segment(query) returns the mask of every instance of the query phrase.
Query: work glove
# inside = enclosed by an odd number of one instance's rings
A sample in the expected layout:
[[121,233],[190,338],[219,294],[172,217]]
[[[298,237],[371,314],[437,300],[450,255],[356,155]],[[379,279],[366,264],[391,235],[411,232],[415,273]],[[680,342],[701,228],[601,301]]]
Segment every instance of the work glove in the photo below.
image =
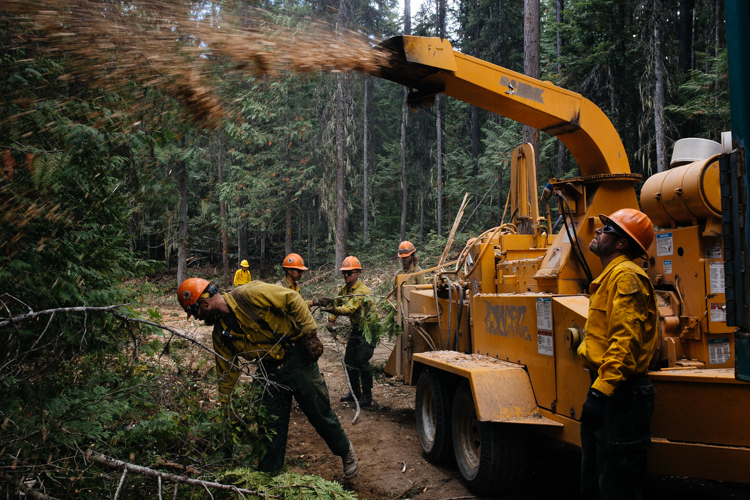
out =
[[308,334],[306,334],[303,343],[305,349],[313,362],[317,362],[317,361],[323,353],[324,347],[317,334],[318,333],[314,330]]
[[588,392],[586,400],[583,406],[580,422],[595,431],[598,430],[603,426],[609,397],[597,389],[591,388]]
[[316,297],[312,299],[312,305],[315,306],[320,306],[327,307],[332,305],[334,301],[335,300],[330,298],[324,297]]
[[332,314],[336,314],[336,307],[331,305],[331,306],[320,309],[324,312],[326,312]]

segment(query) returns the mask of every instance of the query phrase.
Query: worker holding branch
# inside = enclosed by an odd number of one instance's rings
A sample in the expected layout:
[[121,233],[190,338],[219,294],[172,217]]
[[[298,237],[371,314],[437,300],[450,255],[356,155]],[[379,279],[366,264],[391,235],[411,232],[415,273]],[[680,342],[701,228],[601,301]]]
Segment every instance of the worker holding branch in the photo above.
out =
[[654,290],[647,274],[634,260],[646,254],[654,238],[654,230],[650,219],[642,212],[632,209],[622,209],[608,216],[599,215],[604,226],[598,229],[588,248],[600,259],[604,270],[592,283],[588,318],[584,338],[577,351],[582,364],[589,370],[592,382],[580,417],[582,453],[581,490],[583,499],[642,498],[641,488],[646,472],[646,456],[650,443],[650,420],[654,407],[655,390],[647,375],[650,363],[655,353],[657,337],[657,305]]
[[333,453],[343,459],[343,478],[355,477],[359,469],[358,460],[353,447],[331,407],[328,390],[316,362],[323,352],[323,346],[317,336],[317,326],[307,305],[296,291],[261,282],[255,282],[238,287],[228,293],[220,293],[214,284],[199,278],[188,278],[178,287],[178,301],[186,312],[214,327],[212,335],[214,351],[224,358],[216,357],[216,369],[220,396],[223,402],[228,404],[239,377],[239,371],[235,363],[237,357],[256,361],[263,366],[264,377],[273,384],[268,383],[261,401],[269,414],[278,418],[266,426],[270,430],[262,437],[266,452],[258,461],[258,470],[265,472],[276,472],[283,466],[288,433],[292,397]]
[[336,319],[340,316],[348,316],[351,323],[351,333],[346,346],[344,361],[353,392],[347,392],[340,401],[353,401],[355,396],[363,408],[372,404],[372,396],[373,378],[369,361],[373,354],[377,339],[366,340],[363,333],[363,317],[369,310],[364,298],[372,293],[365,284],[358,280],[362,269],[361,262],[354,256],[348,256],[344,260],[340,269],[346,283],[340,290],[332,306],[322,309],[330,314],[328,322],[328,329],[334,328]]
[[[399,245],[398,256],[401,261],[402,266],[402,270],[397,272],[394,281],[394,286],[399,286],[398,277],[407,274],[417,273],[422,271],[422,269],[418,264],[418,259],[415,246],[409,241],[404,241]],[[423,273],[415,276],[409,276],[403,283],[406,285],[410,285],[425,284],[425,278]]]

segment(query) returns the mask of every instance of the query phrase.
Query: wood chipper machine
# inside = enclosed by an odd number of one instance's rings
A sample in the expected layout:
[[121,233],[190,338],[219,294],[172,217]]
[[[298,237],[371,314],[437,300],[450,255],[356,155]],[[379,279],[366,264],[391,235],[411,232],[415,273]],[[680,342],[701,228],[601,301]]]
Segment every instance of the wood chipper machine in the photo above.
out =
[[600,223],[599,216],[627,207],[643,209],[659,227],[647,259],[642,261],[658,293],[660,347],[649,375],[657,390],[649,465],[650,472],[750,483],[750,385],[734,379],[734,328],[726,325],[719,162],[727,147],[710,141],[688,140],[676,145],[671,170],[649,178],[642,189],[640,208],[634,187],[641,177],[631,173],[622,142],[606,114],[583,96],[455,51],[446,39],[403,36],[387,40],[380,46],[391,52],[391,64],[376,75],[410,87],[409,103],[414,107],[430,104],[440,92],[557,136],[573,155],[582,173],[579,178],[549,181],[541,201],[558,205],[557,221],[539,216],[534,150],[527,144],[512,150],[511,222],[489,230],[468,242],[455,263],[435,271],[431,284],[397,286],[397,310],[403,330],[385,370],[416,387],[416,415],[418,435],[427,459],[438,464],[453,456],[468,486],[478,494],[498,494],[522,480],[527,457],[532,451],[527,439],[532,431],[580,447],[579,417],[591,378],[576,356],[589,308],[588,285],[602,270],[599,260],[587,247]]

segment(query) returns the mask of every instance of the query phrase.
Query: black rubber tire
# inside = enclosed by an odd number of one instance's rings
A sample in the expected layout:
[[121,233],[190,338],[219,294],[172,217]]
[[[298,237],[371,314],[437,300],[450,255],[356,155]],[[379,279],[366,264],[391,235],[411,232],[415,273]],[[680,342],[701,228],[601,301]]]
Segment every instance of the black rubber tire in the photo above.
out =
[[451,414],[452,391],[446,378],[441,376],[434,370],[428,368],[420,374],[417,385],[415,407],[416,425],[418,437],[427,460],[435,465],[445,463],[451,459],[453,455],[450,418]]
[[496,497],[513,490],[522,484],[526,472],[528,460],[528,447],[526,443],[526,429],[521,425],[495,423],[478,421],[469,382],[464,382],[458,388],[453,399],[452,418],[452,432],[455,457],[458,467],[470,490],[478,495]]

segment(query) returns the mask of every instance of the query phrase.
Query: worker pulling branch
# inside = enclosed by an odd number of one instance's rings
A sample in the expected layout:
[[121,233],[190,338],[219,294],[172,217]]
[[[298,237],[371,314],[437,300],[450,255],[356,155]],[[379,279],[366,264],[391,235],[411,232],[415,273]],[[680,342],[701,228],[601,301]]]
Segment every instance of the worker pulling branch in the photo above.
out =
[[583,499],[642,498],[641,488],[646,472],[646,456],[650,443],[650,421],[654,406],[655,390],[647,375],[648,367],[655,353],[657,337],[657,306],[655,292],[647,274],[634,260],[646,254],[654,238],[654,230],[650,219],[642,212],[632,209],[622,209],[608,216],[599,215],[604,226],[598,229],[588,248],[600,259],[604,270],[592,283],[588,319],[585,328],[585,336],[577,351],[582,364],[589,370],[592,382],[580,416],[582,453],[581,490]]
[[[220,293],[214,284],[199,278],[189,278],[180,285],[177,292],[179,303],[188,314],[214,327],[212,338],[215,351],[229,361],[236,356],[262,363],[265,377],[273,383],[268,386],[262,400],[268,414],[278,418],[267,426],[268,432],[263,436],[266,453],[259,459],[258,470],[265,472],[274,472],[283,467],[293,395],[302,411],[333,453],[343,459],[343,477],[347,479],[356,476],[359,469],[358,460],[353,447],[331,407],[328,390],[316,362],[323,350],[316,330],[317,326],[308,307],[296,291],[261,282],[254,282],[237,288],[228,293]],[[216,365],[220,397],[227,405],[239,376],[238,368],[217,356]]]
[[[422,269],[418,264],[418,259],[415,246],[409,241],[403,241],[399,246],[397,256],[400,258],[402,266],[402,270],[397,272],[394,281],[394,286],[398,286],[398,277],[402,275],[415,273],[423,271]],[[403,282],[406,285],[410,285],[425,284],[425,277],[423,273],[415,276],[411,276]]]
[[237,287],[241,285],[247,284],[252,281],[251,274],[249,270],[249,264],[247,260],[241,260],[241,268],[236,271],[234,278],[234,286]]
[[[296,291],[301,294],[298,283],[304,272],[309,269],[305,266],[304,261],[300,255],[295,253],[291,253],[285,257],[282,266],[285,270],[285,276],[274,284]],[[333,299],[322,297],[317,297],[307,302],[308,306],[329,306],[333,303]]]
[[353,393],[349,392],[342,397],[340,401],[353,401],[355,396],[363,408],[372,404],[372,396],[373,378],[369,361],[373,354],[378,337],[372,335],[369,341],[365,338],[363,328],[363,316],[367,314],[371,305],[365,300],[365,296],[371,295],[369,288],[359,280],[362,269],[361,262],[354,256],[348,256],[344,260],[340,269],[346,283],[340,290],[332,306],[322,309],[330,314],[328,324],[329,330],[334,327],[336,319],[340,316],[348,316],[353,327],[345,349],[345,362]]

